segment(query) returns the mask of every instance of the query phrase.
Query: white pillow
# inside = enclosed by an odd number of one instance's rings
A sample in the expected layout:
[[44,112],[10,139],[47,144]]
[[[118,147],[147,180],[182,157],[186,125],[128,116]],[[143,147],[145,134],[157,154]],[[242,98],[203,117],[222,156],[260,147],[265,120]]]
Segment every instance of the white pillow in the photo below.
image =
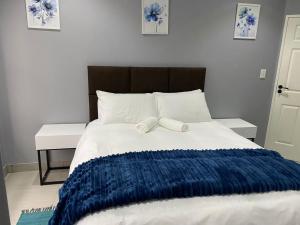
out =
[[187,123],[206,122],[211,121],[211,116],[209,112],[205,98],[205,94],[200,90],[195,90],[195,91],[172,93],[155,93],[156,98],[159,117],[162,118],[162,117],[169,118],[181,121]]
[[106,94],[115,94],[113,93],[102,91],[97,90],[96,92],[98,99],[97,103],[98,119],[101,119],[102,116],[101,115],[102,109],[103,111],[102,106],[100,100],[101,96],[105,95]]
[[99,91],[97,91],[98,101],[98,111],[101,117],[102,124],[117,123],[132,123],[136,124],[150,117],[157,117],[157,110],[156,106],[155,97],[153,94],[117,94]]

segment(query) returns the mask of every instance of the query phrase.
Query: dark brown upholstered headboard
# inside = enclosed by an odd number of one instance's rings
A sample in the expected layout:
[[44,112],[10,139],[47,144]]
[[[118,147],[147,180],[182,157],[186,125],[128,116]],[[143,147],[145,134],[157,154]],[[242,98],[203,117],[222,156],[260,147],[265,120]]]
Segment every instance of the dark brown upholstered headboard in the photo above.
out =
[[206,68],[171,68],[163,67],[159,68],[155,67],[114,67],[92,66],[88,66],[89,96],[90,120],[91,121],[98,118],[96,89],[115,93],[141,93],[164,92],[174,92],[189,91],[197,89],[204,89],[206,70]]

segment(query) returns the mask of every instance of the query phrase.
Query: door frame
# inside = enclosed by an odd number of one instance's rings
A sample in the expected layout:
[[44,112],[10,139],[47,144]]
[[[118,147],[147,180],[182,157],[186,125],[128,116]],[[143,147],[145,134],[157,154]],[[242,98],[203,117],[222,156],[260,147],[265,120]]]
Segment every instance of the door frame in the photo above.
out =
[[267,129],[265,142],[264,147],[265,147],[269,146],[269,142],[270,138],[269,138],[271,126],[270,126],[272,119],[273,112],[275,105],[275,101],[277,93],[278,83],[280,73],[283,57],[284,46],[286,38],[286,34],[288,26],[288,20],[291,18],[300,18],[300,14],[295,14],[297,15],[286,15],[285,18],[284,26],[281,40],[280,51],[278,60],[276,73],[275,77],[273,90],[272,95],[271,107],[270,107],[268,124]]

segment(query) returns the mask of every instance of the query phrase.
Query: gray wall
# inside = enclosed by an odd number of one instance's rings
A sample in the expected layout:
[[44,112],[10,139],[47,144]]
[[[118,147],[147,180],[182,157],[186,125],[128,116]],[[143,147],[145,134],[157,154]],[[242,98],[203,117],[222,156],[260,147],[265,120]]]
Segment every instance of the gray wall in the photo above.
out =
[[[233,40],[233,30],[237,0],[170,0],[170,33],[166,36],[141,36],[141,0],[67,0],[61,1],[61,32],[31,30],[27,29],[24,1],[16,0],[0,0],[0,48],[0,56],[4,63],[2,74],[5,84],[4,104],[5,108],[3,129],[6,149],[6,163],[37,162],[34,147],[34,135],[43,123],[80,122],[88,120],[87,65],[181,66],[207,66],[207,80],[206,84],[207,100],[213,116],[218,118],[229,117],[241,117],[259,126],[257,142],[263,145],[268,118],[273,83],[278,55],[285,4],[284,0],[250,0],[246,2],[262,4],[258,35],[256,41]],[[259,72],[262,67],[268,69],[267,80],[259,80]]]
[[[9,146],[12,142],[10,139],[12,138],[12,134],[10,131],[11,127],[9,123],[8,124],[9,118],[9,114],[8,99],[6,85],[6,80],[4,74],[4,64],[1,45],[1,40],[0,42],[0,143],[3,147],[0,147],[0,154],[4,163],[7,161],[7,156],[9,153],[8,151],[4,151],[4,149],[9,150],[10,150]],[[1,22],[0,25],[1,27]]]
[[286,6],[285,13],[288,14],[300,14],[300,1],[298,0],[286,0]]
[[[1,225],[8,225],[10,224],[8,208],[7,201],[6,193],[3,176],[2,166],[1,155],[0,158],[0,217]],[[1,142],[0,144],[0,149],[1,147]]]
[[[0,47],[0,217],[1,225],[8,225],[10,224],[8,208],[7,203],[7,199],[4,181],[3,168],[2,159],[5,163],[6,159],[7,152],[3,150],[8,146],[4,146],[4,142],[7,143],[9,142],[5,141],[4,141],[6,136],[4,126],[3,119],[6,118],[5,112],[6,114],[7,110],[7,100],[5,83],[3,71],[3,61],[1,51],[1,44]],[[1,8],[1,3],[0,6]],[[0,25],[1,27],[1,22]]]

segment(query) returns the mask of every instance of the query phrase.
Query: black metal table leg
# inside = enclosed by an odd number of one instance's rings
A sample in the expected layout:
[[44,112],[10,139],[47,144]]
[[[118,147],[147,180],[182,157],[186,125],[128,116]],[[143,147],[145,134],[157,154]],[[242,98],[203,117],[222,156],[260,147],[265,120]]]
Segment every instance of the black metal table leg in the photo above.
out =
[[[50,164],[49,155],[49,151],[51,151],[51,149],[46,149],[48,150],[38,150],[38,159],[39,169],[40,185],[44,185],[61,184],[65,182],[63,181],[46,181],[49,174],[51,170],[65,169],[69,169],[71,167],[51,167]],[[46,153],[46,162],[47,168],[45,173],[43,176],[42,170],[41,157],[40,153],[41,151],[45,151]],[[52,149],[55,150],[57,149]]]
[[47,171],[50,167],[49,158],[49,152],[50,151],[46,150],[46,159],[47,167]]
[[38,157],[39,171],[40,185],[43,185],[43,181],[42,170],[41,161],[40,150],[38,150]]

